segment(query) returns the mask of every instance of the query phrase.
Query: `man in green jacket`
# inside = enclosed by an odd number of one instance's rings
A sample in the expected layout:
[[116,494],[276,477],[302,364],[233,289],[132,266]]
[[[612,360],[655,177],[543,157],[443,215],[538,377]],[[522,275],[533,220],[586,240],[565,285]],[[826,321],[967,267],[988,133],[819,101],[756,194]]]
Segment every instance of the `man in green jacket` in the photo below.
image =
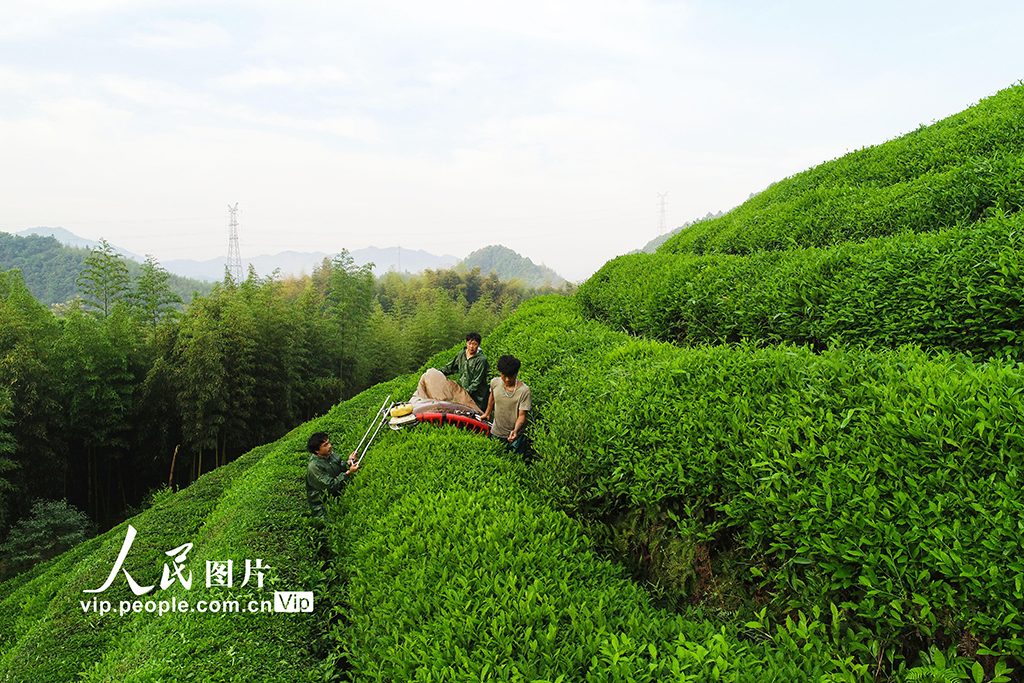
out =
[[326,521],[325,494],[335,494],[342,488],[348,475],[355,473],[359,468],[356,458],[357,454],[353,452],[348,459],[347,468],[343,466],[341,459],[334,453],[328,435],[324,432],[316,432],[307,441],[307,450],[312,454],[308,463],[305,482],[307,499],[311,509],[311,513],[314,518]]
[[457,373],[458,377],[457,382],[470,396],[481,410],[486,406],[490,391],[488,381],[489,364],[484,354],[480,351],[481,335],[475,332],[471,332],[466,335],[466,345],[464,351],[459,351],[452,361],[439,370],[446,376]]

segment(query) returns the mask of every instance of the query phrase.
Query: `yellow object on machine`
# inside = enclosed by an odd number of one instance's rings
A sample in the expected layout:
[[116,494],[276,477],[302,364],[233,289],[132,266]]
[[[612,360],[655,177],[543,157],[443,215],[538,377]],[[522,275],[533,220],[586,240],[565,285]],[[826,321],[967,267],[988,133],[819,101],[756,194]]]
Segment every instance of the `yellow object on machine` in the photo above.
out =
[[391,417],[402,417],[411,414],[413,411],[413,407],[411,403],[406,403],[396,406],[391,409],[390,413]]

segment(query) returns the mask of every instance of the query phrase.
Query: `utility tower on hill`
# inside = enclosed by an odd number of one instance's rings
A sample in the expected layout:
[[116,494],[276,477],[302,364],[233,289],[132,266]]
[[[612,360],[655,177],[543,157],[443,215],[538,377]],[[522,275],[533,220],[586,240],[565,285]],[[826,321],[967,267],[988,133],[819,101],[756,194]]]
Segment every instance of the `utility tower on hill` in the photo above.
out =
[[237,215],[238,205],[237,202],[234,206],[228,205],[230,215],[228,252],[226,266],[227,270],[236,282],[240,282],[242,278],[242,268],[238,237],[238,228]]
[[666,199],[668,192],[663,193],[658,193],[660,207],[659,212],[659,221],[658,236],[663,235],[667,230],[665,210],[666,204]]

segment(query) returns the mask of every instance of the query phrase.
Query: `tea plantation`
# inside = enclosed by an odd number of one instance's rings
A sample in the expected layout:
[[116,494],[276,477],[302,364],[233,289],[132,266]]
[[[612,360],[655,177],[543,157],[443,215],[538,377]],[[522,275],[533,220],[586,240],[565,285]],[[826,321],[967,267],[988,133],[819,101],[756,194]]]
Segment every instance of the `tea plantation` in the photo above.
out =
[[[292,433],[202,477],[187,490],[159,495],[152,507],[111,531],[0,586],[0,681],[974,681],[1024,681],[1024,395],[1020,209],[1024,193],[1024,86],[1018,84],[951,118],[781,181],[728,215],[690,227],[654,253],[611,260],[571,298],[532,299],[483,341],[488,357],[514,353],[535,396],[529,430],[537,454],[524,463],[482,437],[429,425],[381,435],[350,485],[332,502],[327,526],[310,522],[302,493],[308,434],[326,429],[340,452],[355,445],[386,394],[404,398],[415,388],[416,374],[373,387]],[[313,592],[313,612],[260,611],[280,591]],[[214,579],[231,560],[233,584]],[[127,577],[154,590],[134,596]],[[436,368],[455,349],[427,361]],[[125,553],[129,524],[137,535]]]

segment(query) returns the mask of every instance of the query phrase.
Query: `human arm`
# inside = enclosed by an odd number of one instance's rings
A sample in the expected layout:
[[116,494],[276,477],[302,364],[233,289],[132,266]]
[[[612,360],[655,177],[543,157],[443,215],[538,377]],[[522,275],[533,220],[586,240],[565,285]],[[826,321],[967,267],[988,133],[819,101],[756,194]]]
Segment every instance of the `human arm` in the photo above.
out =
[[493,393],[488,393],[488,399],[487,406],[484,412],[481,417],[484,420],[490,421],[491,415],[494,408],[494,397]]
[[510,442],[514,441],[522,432],[525,426],[527,414],[527,410],[519,410],[517,419],[515,425],[509,435],[508,440]]
[[439,368],[439,371],[446,376],[453,374],[458,372],[458,368],[459,354],[455,354],[457,355],[447,364],[441,368]]
[[[345,482],[346,477],[360,469],[353,459],[354,453],[349,457],[348,468],[335,475],[330,474],[333,468],[328,468],[325,462],[317,460],[311,462],[307,469],[307,489],[314,491],[325,491],[332,494],[337,493]],[[336,456],[332,454],[332,458],[336,460]]]

